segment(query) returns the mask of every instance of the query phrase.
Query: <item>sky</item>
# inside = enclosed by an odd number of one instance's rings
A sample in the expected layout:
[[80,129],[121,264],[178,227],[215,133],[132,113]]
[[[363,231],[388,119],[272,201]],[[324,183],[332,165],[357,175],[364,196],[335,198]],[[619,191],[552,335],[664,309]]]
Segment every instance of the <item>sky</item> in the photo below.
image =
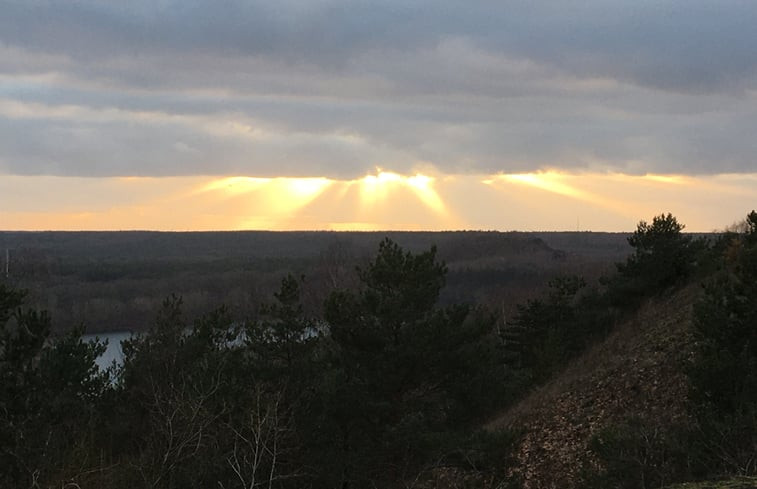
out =
[[671,212],[692,231],[718,230],[746,216],[757,200],[757,2],[684,0],[436,1],[246,0],[0,1],[0,229],[146,229],[169,230],[252,229],[426,229],[573,230],[626,231],[662,212]]

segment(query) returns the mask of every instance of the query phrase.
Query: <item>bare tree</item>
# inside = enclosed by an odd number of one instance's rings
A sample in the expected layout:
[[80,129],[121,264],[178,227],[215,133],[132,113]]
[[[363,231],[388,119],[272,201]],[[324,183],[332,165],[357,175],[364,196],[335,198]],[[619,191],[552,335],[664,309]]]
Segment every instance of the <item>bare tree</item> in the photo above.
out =
[[287,465],[285,457],[293,448],[293,430],[290,425],[290,414],[286,408],[281,391],[268,394],[257,388],[244,423],[240,426],[228,426],[234,436],[233,448],[226,460],[242,488],[251,489],[260,487],[271,488],[279,481],[302,476],[301,472]]
[[149,383],[151,398],[149,410],[152,423],[150,435],[140,456],[140,462],[137,468],[144,482],[147,487],[172,486],[171,478],[176,468],[198,454],[204,445],[208,430],[221,417],[222,412],[212,412],[208,405],[221,384],[220,369],[208,385],[201,387],[182,376],[166,386],[151,374]]

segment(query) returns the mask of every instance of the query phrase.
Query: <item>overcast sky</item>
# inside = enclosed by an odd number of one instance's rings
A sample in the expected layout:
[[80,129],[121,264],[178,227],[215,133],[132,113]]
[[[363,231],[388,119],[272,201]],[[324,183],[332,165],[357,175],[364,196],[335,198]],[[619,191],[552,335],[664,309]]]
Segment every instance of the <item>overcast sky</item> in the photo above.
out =
[[383,167],[403,174],[432,168],[441,173],[511,173],[550,168],[630,173],[697,174],[752,172],[757,170],[757,2],[745,1],[501,1],[251,1],[18,1],[0,1],[0,172],[7,174],[77,176],[233,175],[359,177]]
[[[515,228],[551,229],[582,216],[597,229],[626,229],[656,210],[689,213],[700,231],[723,226],[744,215],[757,195],[757,2],[724,0],[437,1],[159,0],[100,1],[0,0],[0,228],[154,228],[158,229],[229,228]],[[527,216],[504,218],[495,211],[503,206],[522,207]],[[258,199],[256,206],[227,207],[229,193],[236,201]],[[404,208],[407,222],[395,220]]]

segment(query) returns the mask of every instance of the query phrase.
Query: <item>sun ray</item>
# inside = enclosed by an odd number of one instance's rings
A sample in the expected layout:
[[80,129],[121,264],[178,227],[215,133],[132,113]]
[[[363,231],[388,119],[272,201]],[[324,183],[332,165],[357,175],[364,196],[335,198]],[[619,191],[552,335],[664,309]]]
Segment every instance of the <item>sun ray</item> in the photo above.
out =
[[251,192],[258,189],[271,182],[271,178],[248,177],[237,176],[233,177],[228,177],[214,180],[201,187],[197,193],[202,193],[219,191],[228,197],[232,197],[237,195]]
[[502,174],[496,175],[481,181],[485,184],[491,185],[499,181],[526,186],[577,200],[601,207],[621,215],[631,217],[633,213],[628,205],[611,196],[606,196],[580,188],[568,182],[584,177],[580,175],[564,174],[553,171],[516,174]]
[[561,181],[560,175],[554,172],[546,172],[542,173],[507,174],[500,177],[506,181],[528,185],[543,190],[565,196],[571,197],[582,200],[590,200],[591,196],[588,193],[581,190]]
[[359,180],[361,192],[361,202],[365,205],[376,205],[388,198],[392,192],[403,188],[409,190],[427,207],[436,213],[442,215],[447,213],[446,207],[438,192],[434,188],[435,178],[418,173],[412,176],[404,176],[396,173],[379,170],[376,175],[369,175]]
[[684,184],[691,184],[691,180],[686,177],[678,175],[669,175],[651,174],[647,174],[642,177],[649,181],[658,183],[667,184],[683,185]]
[[380,170],[368,177],[353,179],[270,177],[116,177],[101,179],[1,175],[0,194],[6,198],[0,217],[3,228],[25,230],[98,230],[131,229],[171,230],[294,229],[404,229],[564,229],[564,223],[580,220],[582,229],[629,231],[639,221],[668,210],[681,219],[690,231],[710,231],[742,217],[757,201],[757,173],[698,176],[670,175],[631,175],[616,173],[570,173],[557,171],[508,175],[485,175],[427,176],[421,173],[406,175]]
[[429,207],[440,214],[446,214],[446,207],[439,194],[433,187],[434,179],[425,175],[417,174],[406,179],[407,185],[413,188],[420,199]]
[[247,177],[226,177],[209,182],[201,187],[194,194],[212,194],[214,199],[229,200],[233,198],[235,203],[239,202],[238,212],[239,216],[237,229],[263,229],[278,228],[285,224],[287,220],[294,218],[299,210],[314,200],[335,182],[329,179],[321,177],[313,178],[297,178],[283,177],[269,178]]

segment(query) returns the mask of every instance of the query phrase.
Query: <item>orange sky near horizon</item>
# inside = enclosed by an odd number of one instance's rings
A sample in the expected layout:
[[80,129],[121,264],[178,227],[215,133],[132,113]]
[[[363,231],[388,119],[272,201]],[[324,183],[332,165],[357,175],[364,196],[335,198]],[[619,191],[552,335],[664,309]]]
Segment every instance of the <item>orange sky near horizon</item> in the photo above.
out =
[[704,176],[654,175],[635,176],[616,173],[568,173],[555,171],[490,175],[403,175],[378,169],[375,174],[352,180],[335,180],[324,178],[187,177],[136,177],[92,178],[7,175],[0,177],[0,230],[151,230],[174,231],[234,230],[442,230],[472,229],[503,230],[552,230],[632,231],[640,220],[648,220],[662,212],[672,212],[689,231],[704,232],[720,229],[744,217],[757,203],[757,173]]

